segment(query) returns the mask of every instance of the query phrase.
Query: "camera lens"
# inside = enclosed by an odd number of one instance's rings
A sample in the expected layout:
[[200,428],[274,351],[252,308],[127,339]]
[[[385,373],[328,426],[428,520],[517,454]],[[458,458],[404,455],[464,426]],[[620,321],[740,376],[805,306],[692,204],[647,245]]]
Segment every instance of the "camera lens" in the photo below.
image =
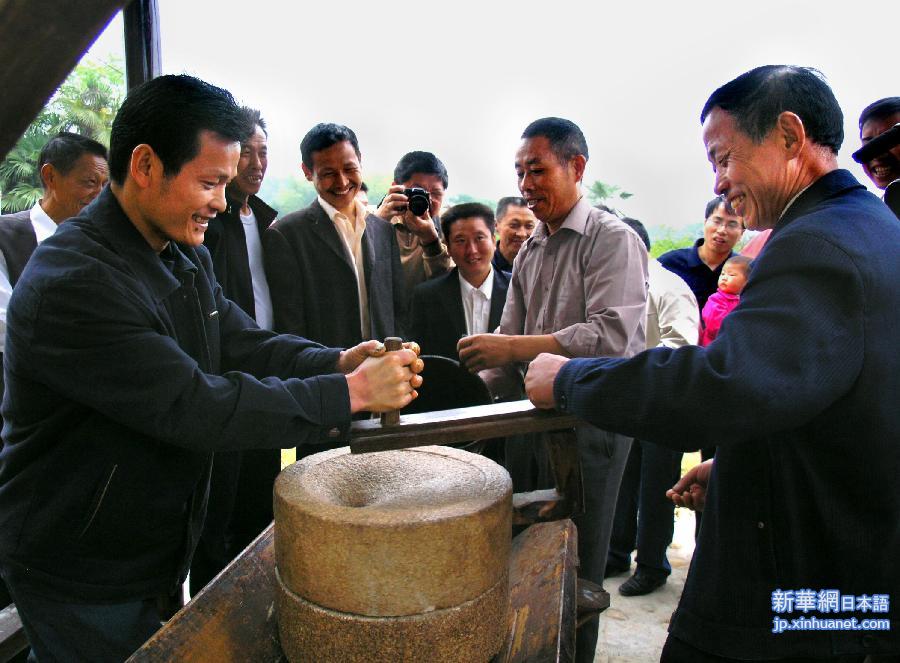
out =
[[422,216],[427,212],[430,206],[430,197],[427,191],[421,188],[408,189],[404,192],[408,199],[408,208],[415,216]]
[[430,206],[427,198],[423,196],[417,196],[409,199],[409,208],[412,213],[417,216],[423,216]]

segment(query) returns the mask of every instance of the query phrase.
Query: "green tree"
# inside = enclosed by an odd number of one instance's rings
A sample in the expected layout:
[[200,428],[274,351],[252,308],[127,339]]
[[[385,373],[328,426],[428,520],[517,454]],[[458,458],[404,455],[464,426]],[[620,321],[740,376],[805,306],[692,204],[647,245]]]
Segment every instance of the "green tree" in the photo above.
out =
[[674,229],[668,226],[647,228],[651,239],[651,248],[650,255],[655,258],[671,250],[689,247],[692,246],[696,239],[699,235],[694,226],[678,229]]
[[624,191],[620,186],[605,183],[597,180],[588,188],[588,196],[593,204],[603,204],[608,206],[614,208],[617,201],[630,199],[634,194]]
[[377,207],[388,191],[392,183],[392,175],[376,175],[365,175],[364,180],[369,189],[367,195],[369,202],[372,207]]
[[0,211],[12,212],[32,207],[42,194],[40,175],[37,168],[40,151],[51,137],[61,131],[69,131],[87,136],[108,146],[112,121],[125,95],[124,77],[120,60],[112,59],[108,64],[87,60],[79,64],[24,133],[21,139],[0,164]]
[[282,178],[267,177],[264,182],[259,195],[278,211],[280,217],[310,205],[316,198],[317,194],[313,185],[298,174]]
[[476,197],[465,193],[461,193],[453,196],[448,201],[449,205],[454,205],[472,202],[476,202],[484,204],[493,210],[496,208],[497,202],[496,200]]
[[108,146],[112,122],[124,98],[125,90],[124,77],[120,63],[114,59],[111,63],[100,63],[92,61],[86,61],[80,64],[61,86],[57,94],[51,104],[59,118],[58,124],[54,127],[55,131],[69,131],[87,136]]

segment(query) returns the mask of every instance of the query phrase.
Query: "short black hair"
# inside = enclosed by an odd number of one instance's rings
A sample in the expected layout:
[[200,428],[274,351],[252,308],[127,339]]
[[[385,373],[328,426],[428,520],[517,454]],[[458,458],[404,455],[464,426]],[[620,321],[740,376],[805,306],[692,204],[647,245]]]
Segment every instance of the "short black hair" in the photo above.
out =
[[414,174],[436,175],[441,178],[444,189],[448,189],[448,175],[446,167],[433,153],[424,151],[413,151],[404,155],[399,161],[393,172],[393,181],[398,184],[402,184],[412,178]]
[[639,220],[628,217],[622,217],[620,220],[634,230],[643,242],[647,250],[650,251],[651,245],[649,235],[644,225]]
[[495,216],[497,221],[501,220],[505,215],[509,206],[526,207],[527,209],[527,203],[524,198],[517,196],[508,196],[500,199],[497,206]]
[[862,130],[864,123],[871,119],[882,120],[900,112],[900,97],[887,97],[874,102],[862,110],[859,119],[859,129]]
[[556,117],[546,117],[534,121],[527,126],[521,136],[522,140],[538,137],[544,137],[548,139],[552,150],[560,162],[565,165],[571,159],[578,155],[583,155],[587,161],[589,154],[586,140],[580,128],[569,120]]
[[110,139],[110,179],[119,184],[124,184],[134,148],[141,144],[148,144],[160,159],[167,177],[177,175],[185,163],[196,157],[200,149],[200,135],[202,131],[211,131],[226,140],[242,143],[248,138],[246,124],[232,95],[228,91],[188,75],[167,75],[155,78],[133,89],[127,96],[114,119]]
[[714,108],[719,108],[732,116],[740,129],[756,143],[760,143],[771,131],[781,113],[787,111],[795,113],[802,121],[807,135],[814,143],[828,148],[836,155],[843,141],[843,114],[833,93],[821,73],[812,68],[787,65],[765,65],[746,72],[714,91],[705,104],[701,112],[701,125]]
[[301,142],[301,154],[302,162],[308,169],[313,170],[313,153],[327,149],[332,146],[345,141],[350,142],[357,156],[361,160],[361,154],[355,133],[346,126],[333,123],[319,123],[307,132]]
[[495,218],[492,210],[486,204],[475,202],[468,202],[455,205],[449,208],[441,217],[441,226],[444,239],[449,241],[451,227],[453,223],[462,219],[471,218],[479,218],[483,219],[490,233],[493,235],[495,227]]
[[50,164],[63,175],[69,174],[77,161],[85,154],[91,154],[101,157],[108,162],[108,153],[106,148],[100,143],[90,138],[70,132],[60,132],[49,140],[40,151],[38,163],[38,172],[46,164]]
[[739,265],[746,276],[748,275],[753,264],[753,260],[747,256],[741,255],[735,255],[726,260],[724,264]]
[[368,186],[365,182],[361,182],[360,189],[360,191],[368,193],[367,192],[369,191],[369,187]]
[[268,134],[265,122],[261,115],[261,112],[257,109],[251,108],[243,105],[240,109],[240,113],[245,123],[249,126],[248,137],[254,133],[256,126],[258,126],[268,138]]
[[704,215],[704,220],[708,219],[718,208],[719,206],[724,205],[725,212],[731,215],[736,215],[728,200],[721,196],[711,199],[706,205]]

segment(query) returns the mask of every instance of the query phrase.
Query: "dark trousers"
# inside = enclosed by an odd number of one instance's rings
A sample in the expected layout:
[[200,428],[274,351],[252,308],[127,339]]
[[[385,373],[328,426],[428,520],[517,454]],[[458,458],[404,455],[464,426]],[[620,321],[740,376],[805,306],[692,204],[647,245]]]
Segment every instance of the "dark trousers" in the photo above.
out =
[[[735,659],[713,655],[695,648],[670,634],[667,639],[660,658],[660,663],[739,663],[744,659]],[[805,657],[792,657],[788,658],[759,660],[755,663],[875,663],[895,663],[899,657],[889,656],[850,655],[824,659]]]
[[[578,447],[584,486],[585,512],[574,519],[578,533],[579,576],[602,586],[620,481],[628,458],[631,438],[601,430],[589,425],[580,425],[577,430]],[[511,436],[506,445],[507,468],[512,478],[514,491],[521,492],[552,487],[554,483],[546,453],[537,436]],[[599,618],[594,618],[578,629],[576,640],[576,662],[581,663],[593,663],[598,636]]]
[[16,585],[7,578],[8,587],[16,606],[32,651],[28,660],[43,663],[55,662],[118,663],[125,660],[160,628],[162,622],[157,598],[114,604],[84,604],[44,598]]
[[671,573],[671,567],[666,556],[666,551],[672,540],[674,529],[674,503],[664,494],[679,479],[681,461],[683,454],[646,441],[635,440],[631,448],[619,491],[608,557],[608,565],[627,569],[631,563],[631,552],[637,548],[637,569],[657,579],[663,579]]
[[191,596],[195,595],[269,525],[273,518],[273,483],[280,470],[280,449],[218,452],[214,455],[207,512],[202,531],[191,565],[190,586]]

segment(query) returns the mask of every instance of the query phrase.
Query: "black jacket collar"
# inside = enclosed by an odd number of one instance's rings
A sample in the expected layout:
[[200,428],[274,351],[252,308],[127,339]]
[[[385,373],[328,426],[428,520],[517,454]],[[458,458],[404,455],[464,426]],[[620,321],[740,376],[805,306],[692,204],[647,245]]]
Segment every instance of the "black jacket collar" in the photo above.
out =
[[[196,262],[191,257],[196,258],[195,251],[191,248],[172,242],[164,251],[165,257],[174,265],[171,271],[147,242],[125,213],[108,185],[101,193],[73,222],[73,228],[93,225],[114,251],[150,290],[158,301],[163,300],[180,287],[182,282],[176,275],[185,272],[197,272]],[[66,223],[61,228],[66,229]]]
[[851,189],[860,189],[864,188],[849,171],[842,169],[836,169],[824,175],[814,182],[793,202],[773,229],[773,235],[798,218],[810,212],[823,201],[838,195]]

